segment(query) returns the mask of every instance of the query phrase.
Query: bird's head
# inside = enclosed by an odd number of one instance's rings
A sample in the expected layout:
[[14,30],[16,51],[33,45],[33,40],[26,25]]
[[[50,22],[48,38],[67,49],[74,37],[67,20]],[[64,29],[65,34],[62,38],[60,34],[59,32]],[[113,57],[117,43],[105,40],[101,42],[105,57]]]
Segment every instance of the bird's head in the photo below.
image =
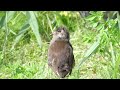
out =
[[68,40],[68,42],[70,38],[69,33],[66,29],[65,27],[60,27],[52,33],[54,41],[55,40]]

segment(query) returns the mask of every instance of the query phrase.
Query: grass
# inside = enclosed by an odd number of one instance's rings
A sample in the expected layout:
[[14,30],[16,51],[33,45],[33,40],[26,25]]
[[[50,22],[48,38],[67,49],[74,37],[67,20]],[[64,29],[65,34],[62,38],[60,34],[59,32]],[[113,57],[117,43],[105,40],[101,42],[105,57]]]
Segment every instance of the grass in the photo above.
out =
[[[2,51],[4,41],[5,31],[1,29],[0,30],[0,78],[15,79],[59,79],[52,71],[48,66],[47,61],[47,55],[49,44],[51,38],[50,35],[49,35],[53,28],[55,23],[56,23],[54,19],[52,18],[56,15],[58,26],[63,25],[68,26],[68,27],[70,34],[70,41],[73,47],[74,51],[73,51],[75,59],[75,66],[71,75],[70,76],[65,78],[66,79],[103,79],[120,78],[119,72],[120,74],[119,65],[120,57],[117,57],[115,62],[115,66],[113,66],[111,61],[105,53],[104,51],[101,55],[101,53],[95,53],[89,58],[79,67],[78,67],[82,59],[87,51],[95,41],[94,39],[98,32],[94,30],[89,30],[84,28],[84,23],[80,18],[80,17],[74,15],[78,15],[73,13],[66,16],[66,12],[62,13],[64,18],[57,16],[56,12],[55,11],[53,16],[53,12],[48,12],[50,13],[44,14],[47,12],[41,12],[39,13],[38,14],[38,23],[40,30],[41,37],[42,39],[42,46],[40,49],[39,45],[41,41],[37,41],[39,40],[39,37],[36,41],[36,36],[32,33],[35,33],[33,27],[34,29],[34,24],[32,27],[33,31],[26,32],[24,33],[24,37],[20,38],[19,43],[16,44],[15,48],[11,49],[15,37],[12,32],[11,34],[10,32],[8,36],[9,37],[7,41],[6,40],[5,52]],[[16,21],[13,19],[9,25],[11,26],[11,30],[15,31],[14,34],[15,33],[19,32],[19,27],[21,27],[24,20],[20,19],[22,22],[16,25],[11,25],[11,24]],[[63,19],[61,20],[65,20],[67,21],[63,23],[63,22],[59,20]],[[117,56],[119,56],[119,52],[116,52]],[[24,17],[19,14],[19,16],[23,18]],[[35,34],[39,36],[37,33]],[[18,16],[15,17],[19,18]],[[67,16],[71,15],[70,16],[70,17]],[[44,19],[41,18],[45,17],[44,18]],[[113,55],[114,57],[114,52]]]
[[[44,41],[43,43],[43,47],[40,49],[37,42],[33,41],[32,40],[29,44],[21,45],[20,45],[15,49],[9,52],[7,52],[6,59],[3,64],[0,65],[0,78],[4,78],[21,79],[57,79],[59,78],[53,73],[51,69],[48,68],[47,61],[47,52],[49,44],[48,43]],[[79,69],[78,67],[79,63],[85,52],[88,48],[91,45],[84,43],[82,39],[82,35],[81,33],[77,33],[79,32],[77,31],[81,32],[80,28],[79,30],[76,30],[73,34],[73,32],[70,33],[71,37],[71,42],[73,46],[74,50],[75,61],[76,63],[72,73],[71,76],[65,78],[72,79],[79,79],[88,78],[86,79],[93,78],[107,78],[108,75],[104,76],[101,76],[101,72],[104,73],[106,73],[104,69],[108,69],[106,67],[106,61],[102,58],[98,58],[95,56],[90,57],[92,58],[88,58],[91,60],[86,61]],[[2,55],[1,56],[2,58]]]

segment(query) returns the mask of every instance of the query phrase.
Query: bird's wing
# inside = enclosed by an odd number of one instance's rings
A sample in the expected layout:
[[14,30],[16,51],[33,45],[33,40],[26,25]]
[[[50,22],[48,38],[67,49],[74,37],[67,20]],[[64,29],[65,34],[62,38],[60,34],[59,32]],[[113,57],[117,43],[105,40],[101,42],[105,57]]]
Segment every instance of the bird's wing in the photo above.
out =
[[53,54],[49,52],[51,52],[51,49],[49,49],[48,52],[48,65],[51,66],[52,66],[52,62],[54,61],[53,58]]
[[69,54],[68,56],[69,60],[68,58],[69,62],[69,65],[73,66],[71,67],[73,68],[75,64],[74,56],[73,52],[73,48],[71,44],[69,42],[69,46],[67,50]]

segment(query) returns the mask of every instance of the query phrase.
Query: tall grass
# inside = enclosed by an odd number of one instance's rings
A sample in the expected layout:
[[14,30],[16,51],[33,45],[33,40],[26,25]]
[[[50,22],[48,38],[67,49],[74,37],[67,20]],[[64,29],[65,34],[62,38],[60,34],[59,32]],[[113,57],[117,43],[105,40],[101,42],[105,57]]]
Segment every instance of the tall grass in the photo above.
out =
[[[71,76],[65,78],[67,79],[91,78],[119,78],[119,63],[120,57],[119,52],[119,42],[120,38],[119,33],[119,15],[117,11],[112,15],[114,15],[118,16],[117,17],[113,19],[109,18],[106,20],[104,20],[104,12],[100,11],[95,12],[91,11],[89,16],[84,19],[80,16],[79,12],[73,11],[39,11],[41,12],[35,11],[1,11],[0,14],[0,78],[18,78],[16,79],[23,78],[44,78],[48,79],[58,78],[52,71],[52,70],[48,68],[47,61],[47,52],[49,44],[50,41],[52,37],[50,36],[51,32],[55,30],[58,26],[63,26],[67,27],[70,33],[70,40],[72,44],[74,51],[75,60],[76,64],[74,68]],[[86,26],[85,28],[84,23]]]

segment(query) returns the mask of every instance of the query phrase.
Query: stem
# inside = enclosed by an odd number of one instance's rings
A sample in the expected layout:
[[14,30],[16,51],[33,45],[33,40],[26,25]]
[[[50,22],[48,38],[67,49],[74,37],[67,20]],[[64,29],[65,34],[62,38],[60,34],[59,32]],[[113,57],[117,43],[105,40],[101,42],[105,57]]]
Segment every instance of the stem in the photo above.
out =
[[3,46],[3,57],[5,62],[6,60],[6,48],[8,37],[8,35],[9,31],[8,33],[7,20],[7,10],[6,12],[5,25],[5,34]]

